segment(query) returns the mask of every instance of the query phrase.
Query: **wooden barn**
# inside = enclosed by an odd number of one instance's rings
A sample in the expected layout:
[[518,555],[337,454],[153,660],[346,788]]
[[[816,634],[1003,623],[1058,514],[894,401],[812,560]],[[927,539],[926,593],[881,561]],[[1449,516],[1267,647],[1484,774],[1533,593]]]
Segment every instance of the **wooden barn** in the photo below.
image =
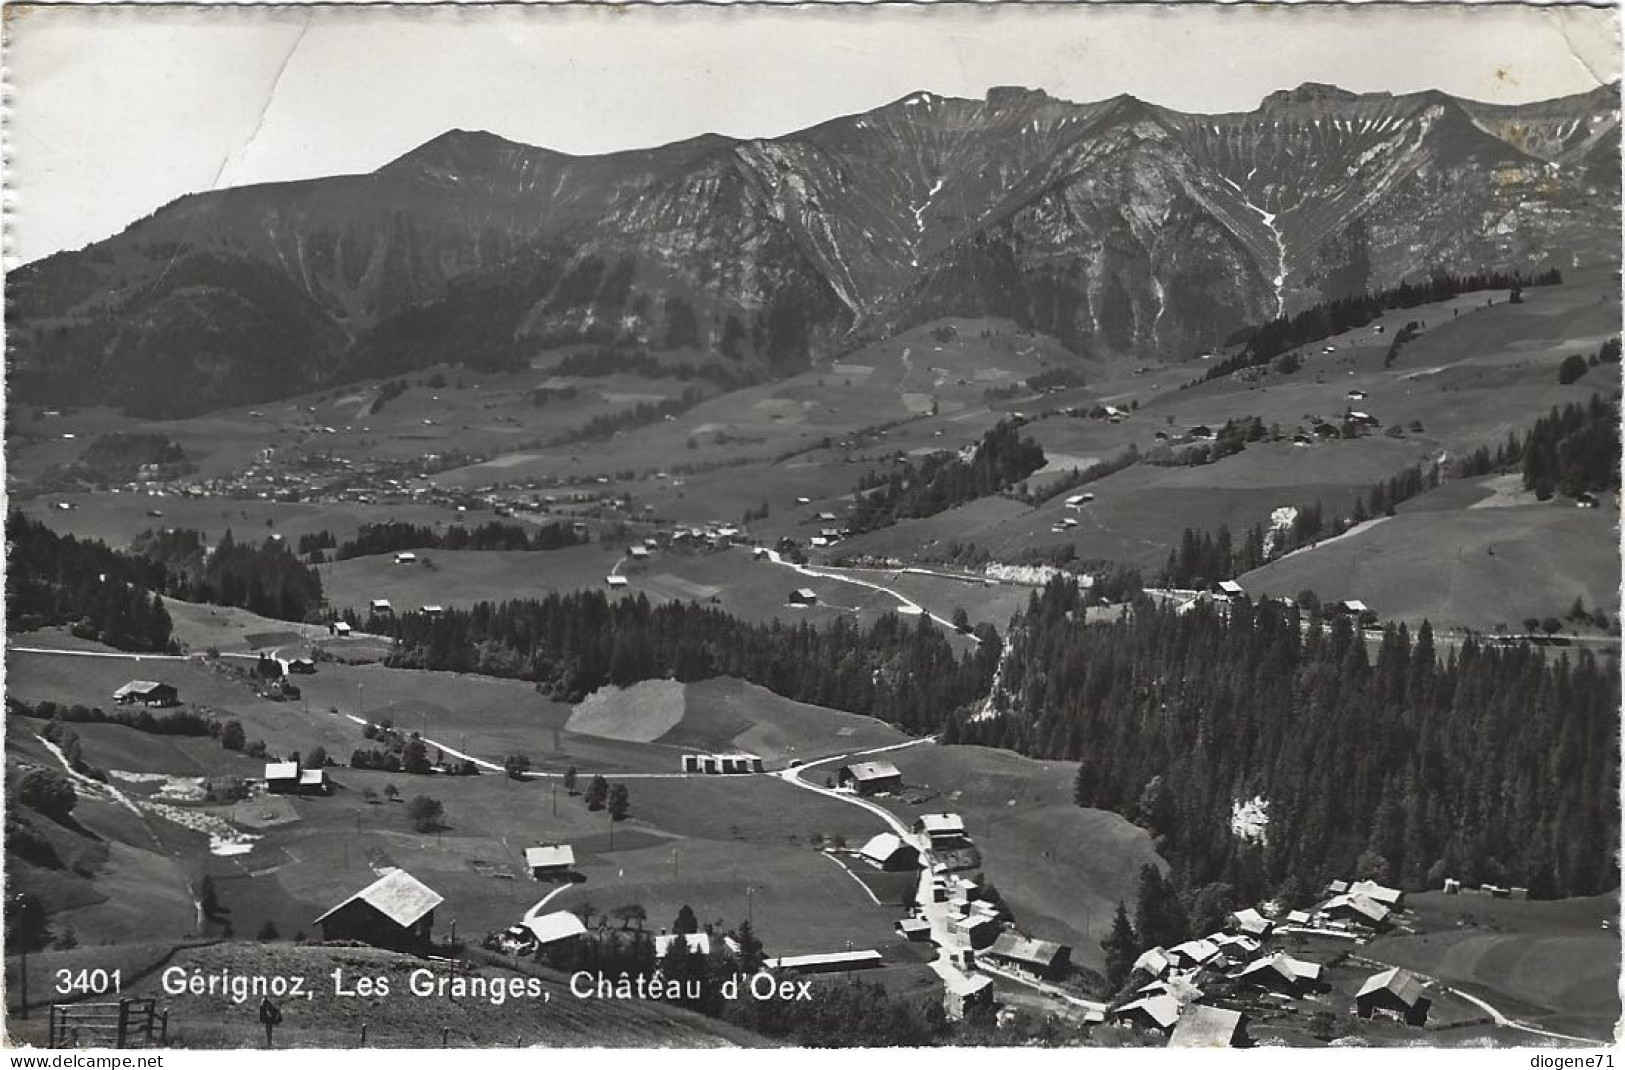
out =
[[1356,995],[1356,1009],[1359,1017],[1368,1019],[1379,1013],[1395,1017],[1413,1026],[1425,1025],[1431,1001],[1424,993],[1421,980],[1408,971],[1396,967],[1370,976]]
[[324,941],[355,940],[378,947],[422,954],[430,947],[435,908],[443,902],[443,897],[403,870],[397,869],[374,882],[314,920],[321,926]]
[[860,794],[865,795],[898,790],[902,787],[902,773],[888,761],[854,763],[840,767],[837,776],[837,783],[842,787],[848,787]]
[[552,844],[527,847],[525,851],[525,862],[527,871],[532,878],[539,880],[569,880],[575,861],[573,846],[566,844]]
[[1065,976],[1070,968],[1070,947],[1048,941],[1031,938],[1014,931],[1006,931],[999,935],[985,953],[989,959],[1000,964],[1045,980],[1057,980]]
[[296,794],[300,789],[300,768],[296,761],[266,763],[263,777],[266,790],[273,794]]
[[910,871],[918,868],[920,852],[891,832],[876,834],[860,849],[859,855],[883,871]]
[[178,705],[178,691],[174,686],[159,682],[143,680],[133,680],[118,688],[113,694],[114,701],[121,705],[139,704],[147,706],[167,707]]

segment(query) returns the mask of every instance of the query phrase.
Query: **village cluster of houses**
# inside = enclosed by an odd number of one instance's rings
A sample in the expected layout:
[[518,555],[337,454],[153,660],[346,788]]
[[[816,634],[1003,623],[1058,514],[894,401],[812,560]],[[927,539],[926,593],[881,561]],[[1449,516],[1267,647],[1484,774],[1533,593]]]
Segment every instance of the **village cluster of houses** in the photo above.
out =
[[[1299,959],[1272,944],[1284,933],[1317,934],[1358,940],[1388,930],[1404,907],[1404,892],[1370,881],[1331,881],[1323,901],[1310,910],[1291,910],[1273,919],[1251,907],[1231,913],[1223,930],[1169,948],[1151,947],[1135,961],[1130,983],[1141,981],[1108,1016],[1116,1023],[1168,1035],[1170,1046],[1247,1046],[1248,1009],[1261,1006],[1274,1008],[1331,991],[1322,964]],[[1356,994],[1354,1011],[1360,1018],[1386,1017],[1415,1027],[1425,1025],[1431,1001],[1420,978],[1401,968],[1378,971],[1365,980]]]
[[[1021,934],[983,894],[984,885],[976,876],[960,871],[973,846],[962,815],[950,813],[926,813],[912,822],[910,839],[889,831],[877,834],[856,851],[858,857],[880,871],[920,873],[913,911],[896,923],[896,930],[906,941],[936,941],[943,951],[930,965],[944,983],[944,1007],[950,1018],[959,1019],[995,1004],[991,973],[1011,974],[1031,982],[1058,982],[1071,970],[1070,947]],[[843,783],[866,795],[901,787],[901,774],[889,763],[857,763],[840,770]]]

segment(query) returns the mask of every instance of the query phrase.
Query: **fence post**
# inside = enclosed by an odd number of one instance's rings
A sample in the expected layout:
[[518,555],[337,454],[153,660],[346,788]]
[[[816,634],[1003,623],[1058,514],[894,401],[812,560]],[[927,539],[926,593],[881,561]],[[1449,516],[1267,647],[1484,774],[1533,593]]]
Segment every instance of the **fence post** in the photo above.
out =
[[115,1048],[123,1049],[127,1047],[127,1037],[130,1000],[126,998],[121,998],[118,1005]]
[[361,1027],[360,1042],[360,1047],[365,1047],[367,1042],[368,1027],[368,1023],[363,1022]]

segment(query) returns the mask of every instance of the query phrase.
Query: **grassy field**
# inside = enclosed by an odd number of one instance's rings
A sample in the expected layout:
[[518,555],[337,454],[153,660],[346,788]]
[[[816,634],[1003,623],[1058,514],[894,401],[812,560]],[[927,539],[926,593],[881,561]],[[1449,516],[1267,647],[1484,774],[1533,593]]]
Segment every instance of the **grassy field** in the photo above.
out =
[[387,598],[399,612],[428,604],[467,607],[479,602],[544,596],[548,593],[584,589],[606,590],[604,579],[625,552],[591,544],[550,551],[420,551],[417,564],[396,564],[393,555],[371,555],[318,566],[327,600],[334,608],[352,608],[364,615],[372,599]]
[[1291,597],[1308,588],[1325,600],[1362,599],[1385,619],[1430,620],[1436,629],[1522,630],[1525,617],[1565,617],[1577,596],[1589,607],[1602,606],[1617,616],[1620,578],[1619,535],[1612,506],[1579,510],[1563,499],[1501,508],[1466,508],[1444,511],[1424,507],[1419,505],[1355,534],[1299,552],[1240,578],[1249,593]]
[[872,718],[788,700],[760,687],[729,677],[687,684],[670,681],[646,681],[625,689],[602,689],[577,706],[566,724],[570,732],[630,742],[647,742],[705,752],[740,750],[759,756],[770,765],[890,745],[908,738],[896,729]]
[[1619,895],[1544,902],[1495,899],[1477,895],[1446,896],[1439,891],[1407,898],[1424,931],[1419,935],[1393,935],[1372,942],[1362,953],[1371,958],[1428,974],[1483,998],[1512,1018],[1543,1028],[1604,1040],[1612,1036],[1622,1011],[1616,982],[1620,974]]

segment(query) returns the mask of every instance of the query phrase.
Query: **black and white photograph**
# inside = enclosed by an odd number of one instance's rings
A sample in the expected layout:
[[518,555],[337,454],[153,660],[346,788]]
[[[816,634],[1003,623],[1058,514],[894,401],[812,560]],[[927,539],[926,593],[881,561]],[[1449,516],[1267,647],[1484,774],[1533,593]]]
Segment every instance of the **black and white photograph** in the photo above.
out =
[[943,1049],[1171,1049],[1155,1066],[1228,1058],[1213,1049],[1362,1049],[1364,1063],[1500,1048],[1498,1065],[1604,1070],[1621,1033],[1621,14],[1612,4],[1100,3],[4,5],[4,1040],[7,1049],[130,1049],[138,1068],[170,1053],[334,1050],[381,1068],[381,1049],[572,1049],[750,1048]]

